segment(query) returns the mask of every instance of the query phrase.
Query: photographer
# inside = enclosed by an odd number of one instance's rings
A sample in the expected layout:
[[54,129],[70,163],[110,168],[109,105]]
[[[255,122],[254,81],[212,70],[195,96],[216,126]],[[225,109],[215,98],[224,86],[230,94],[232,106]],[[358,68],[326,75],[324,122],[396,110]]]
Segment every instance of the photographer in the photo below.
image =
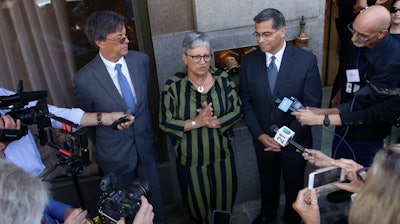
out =
[[[40,219],[43,224],[42,213],[47,202],[48,196],[46,185],[37,178],[33,177],[20,168],[5,160],[0,160],[0,182],[0,198],[2,199],[2,203],[0,203],[0,209],[3,214],[0,219],[0,224],[19,223],[39,223]],[[151,224],[154,217],[151,204],[149,204],[146,198],[142,195],[141,200],[141,206],[132,224]],[[64,224],[71,224],[88,223],[85,218],[87,213],[81,209],[69,209]],[[3,119],[0,119],[0,128],[12,128],[8,125],[4,125]],[[123,218],[117,224],[126,224]],[[4,150],[4,145],[0,144],[0,150]],[[12,121],[12,119],[5,118],[9,121]]]
[[[28,129],[28,134],[17,140],[10,142],[4,142],[0,143],[5,148],[1,150],[6,159],[29,173],[33,176],[38,176],[43,172],[45,167],[42,161],[35,141],[32,134]],[[70,109],[64,108],[60,108],[50,105],[48,105],[49,112],[72,122],[84,126],[105,125],[109,125],[123,116],[125,114],[121,112],[102,113],[86,113],[80,109],[74,108]],[[71,208],[71,206],[52,200],[50,202],[47,206],[45,212],[46,215],[61,222],[68,221],[68,218],[74,219],[86,216],[86,212],[76,208]],[[18,119],[16,122],[8,115],[6,116],[2,116],[1,129],[18,129],[20,128]],[[128,121],[118,125],[118,129],[121,130],[129,127],[134,122],[134,117],[130,115],[127,115]],[[0,87],[0,96],[8,96],[15,93]],[[61,128],[61,123],[54,120],[52,120],[52,127],[57,128]],[[10,111],[6,109],[0,109],[0,114],[5,114]],[[36,102],[31,102],[25,107],[31,107],[36,105]]]
[[[4,160],[0,160],[0,199],[1,197],[0,210],[2,213],[0,220],[0,224],[27,223],[40,223],[42,212],[47,202],[48,195],[47,194],[47,190],[44,183],[37,178],[34,178],[20,168],[9,162]],[[1,129],[3,124],[0,122]]]

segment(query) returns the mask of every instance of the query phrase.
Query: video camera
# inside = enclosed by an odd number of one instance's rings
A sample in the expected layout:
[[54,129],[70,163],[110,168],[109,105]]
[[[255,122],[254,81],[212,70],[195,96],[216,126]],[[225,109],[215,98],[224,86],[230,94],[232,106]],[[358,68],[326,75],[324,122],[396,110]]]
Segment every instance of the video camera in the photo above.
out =
[[[0,108],[5,109],[11,109],[7,114],[8,115],[15,119],[19,119],[21,122],[21,130],[16,130],[2,129],[0,136],[0,141],[9,142],[17,140],[28,133],[28,125],[37,124],[39,132],[40,141],[41,145],[45,145],[47,141],[47,137],[44,128],[51,126],[50,119],[45,116],[45,113],[48,112],[47,103],[44,98],[48,97],[47,96],[47,91],[23,92],[22,80],[20,81],[18,87],[17,93],[7,96],[0,96]],[[39,100],[35,107],[24,108],[28,103],[35,100]]]
[[137,213],[140,208],[141,199],[139,198],[143,195],[148,199],[150,199],[151,195],[149,188],[149,184],[147,180],[143,178],[138,179],[132,182],[132,184],[126,189],[122,189],[118,187],[117,181],[117,177],[111,173],[102,179],[100,186],[101,194],[98,201],[97,206],[98,211],[103,224],[115,224],[121,217],[125,217],[125,223],[132,223]]

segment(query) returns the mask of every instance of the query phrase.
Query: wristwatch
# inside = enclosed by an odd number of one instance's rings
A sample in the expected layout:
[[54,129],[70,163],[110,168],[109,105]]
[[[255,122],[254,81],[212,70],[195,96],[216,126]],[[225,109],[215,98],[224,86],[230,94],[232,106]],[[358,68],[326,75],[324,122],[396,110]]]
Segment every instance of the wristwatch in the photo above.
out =
[[323,125],[325,126],[329,126],[330,124],[329,116],[327,115],[326,114],[323,121]]

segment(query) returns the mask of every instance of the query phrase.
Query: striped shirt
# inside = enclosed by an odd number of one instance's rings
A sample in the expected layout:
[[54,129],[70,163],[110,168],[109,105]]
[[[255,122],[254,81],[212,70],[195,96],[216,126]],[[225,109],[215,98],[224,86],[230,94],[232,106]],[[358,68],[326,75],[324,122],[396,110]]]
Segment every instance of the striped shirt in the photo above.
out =
[[[210,68],[210,73],[215,77],[215,83],[208,93],[199,93],[193,85],[188,80],[186,71],[179,72],[171,77],[165,84],[161,97],[159,120],[160,120],[160,128],[170,136],[176,157],[181,164],[187,166],[200,166],[214,162],[217,162],[229,156],[233,155],[232,148],[233,132],[232,128],[240,119],[242,115],[241,110],[241,102],[236,90],[236,86],[227,73],[221,70],[214,68]],[[213,113],[218,119],[221,125],[221,128],[214,128],[202,127],[190,131],[184,132],[184,127],[186,120],[193,119],[198,115],[196,109],[201,108],[204,102],[208,103],[212,102]]]

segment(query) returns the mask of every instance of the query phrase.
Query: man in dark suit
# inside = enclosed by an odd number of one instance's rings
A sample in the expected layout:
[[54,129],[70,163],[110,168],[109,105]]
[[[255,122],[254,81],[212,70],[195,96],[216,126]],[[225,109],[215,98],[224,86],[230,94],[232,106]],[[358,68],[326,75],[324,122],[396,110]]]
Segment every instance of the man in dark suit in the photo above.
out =
[[[284,216],[287,223],[300,223],[300,218],[292,207],[298,192],[304,185],[304,177],[305,161],[292,145],[281,147],[274,139],[275,133],[270,130],[272,125],[281,126],[285,125],[295,132],[294,140],[306,147],[312,147],[312,136],[310,127],[302,127],[290,113],[279,110],[275,102],[275,98],[295,97],[306,106],[321,105],[322,91],[321,83],[315,55],[309,52],[286,43],[284,39],[286,32],[285,19],[282,13],[275,9],[268,8],[262,11],[254,18],[255,24],[255,35],[259,48],[243,56],[241,64],[240,83],[240,96],[243,102],[244,114],[244,119],[253,137],[259,172],[262,204],[260,214],[252,223],[269,223],[276,219],[280,195],[280,183],[281,171],[283,176],[286,202]],[[275,78],[273,69],[277,73]]]
[[128,50],[128,40],[124,21],[124,17],[109,11],[100,11],[93,14],[88,18],[85,29],[88,40],[99,49],[99,54],[78,72],[74,79],[74,85],[75,103],[86,112],[99,111],[107,112],[116,111],[129,112],[135,116],[134,122],[129,128],[118,132],[109,127],[101,126],[101,113],[97,113],[99,125],[94,129],[94,137],[96,161],[102,171],[106,175],[113,173],[118,176],[118,182],[121,187],[126,187],[131,184],[134,179],[140,177],[147,179],[152,193],[151,202],[154,207],[155,221],[164,221],[164,216],[161,192],[158,176],[155,149],[155,141],[149,100],[151,99],[149,57],[145,54],[140,52]]

